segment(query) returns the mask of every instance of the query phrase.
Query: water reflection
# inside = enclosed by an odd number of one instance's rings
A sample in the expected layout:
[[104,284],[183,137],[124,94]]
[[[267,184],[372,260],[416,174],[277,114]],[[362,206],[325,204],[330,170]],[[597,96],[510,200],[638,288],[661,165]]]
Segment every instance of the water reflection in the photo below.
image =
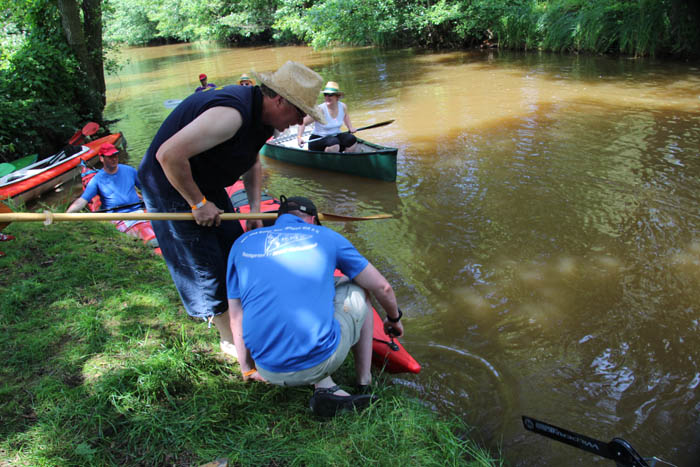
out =
[[271,71],[289,59],[300,60],[341,85],[356,127],[396,118],[392,125],[363,133],[363,139],[399,148],[399,175],[396,185],[303,168],[265,159],[265,188],[273,194],[307,194],[325,211],[353,216],[389,212],[394,219],[332,226],[347,235],[394,284],[407,319],[405,345],[424,365],[422,375],[395,378],[434,407],[463,417],[478,428],[473,434],[500,451],[514,465],[588,465],[596,461],[589,455],[524,432],[519,417],[523,413],[603,440],[622,435],[646,455],[657,455],[679,465],[693,465],[700,456],[700,402],[697,397],[700,302],[700,157],[700,68],[679,63],[531,53],[382,51],[375,49],[312,50],[301,47],[228,49],[210,45],[182,45],[126,50],[131,60],[120,74],[109,78],[107,118],[121,118],[117,128],[126,133],[134,166],[168,111],[163,101],[182,98],[194,90],[198,73],[206,72],[215,84],[233,83],[243,71]]

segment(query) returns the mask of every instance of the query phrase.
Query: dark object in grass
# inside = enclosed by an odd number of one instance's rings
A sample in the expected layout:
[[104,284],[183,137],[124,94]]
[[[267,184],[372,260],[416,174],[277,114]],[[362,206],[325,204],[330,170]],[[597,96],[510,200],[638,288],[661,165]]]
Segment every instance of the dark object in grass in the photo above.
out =
[[360,411],[369,406],[371,402],[377,401],[379,397],[369,394],[360,394],[344,396],[334,394],[341,388],[337,385],[327,388],[316,388],[310,402],[310,407],[316,416],[323,417],[332,417],[341,412],[356,410]]

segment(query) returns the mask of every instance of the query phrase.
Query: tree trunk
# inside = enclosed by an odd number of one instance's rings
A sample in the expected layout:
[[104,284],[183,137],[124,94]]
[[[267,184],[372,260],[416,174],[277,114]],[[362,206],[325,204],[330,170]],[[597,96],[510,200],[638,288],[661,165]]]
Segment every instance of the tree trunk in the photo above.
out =
[[[79,62],[81,70],[85,73],[88,88],[83,95],[86,106],[97,120],[102,120],[102,112],[105,102],[105,86],[102,61],[101,18],[101,9],[99,0],[87,0],[83,8],[88,10],[92,7],[90,14],[86,13],[86,29],[90,28],[88,32],[94,35],[95,22],[99,23],[100,31],[98,48],[94,49],[93,53],[89,53],[86,41],[86,33],[83,29],[76,0],[58,0],[58,5],[61,16],[61,21],[65,36],[68,43]],[[100,16],[100,20],[95,20],[94,7],[97,3],[97,12]],[[99,71],[97,67],[93,56],[99,56]],[[91,41],[96,39],[90,36]]]
[[102,0],[83,0],[83,11],[86,46],[89,51],[89,59],[93,68],[97,82],[97,89],[100,94],[102,106],[106,105],[106,90],[104,74],[102,28]]

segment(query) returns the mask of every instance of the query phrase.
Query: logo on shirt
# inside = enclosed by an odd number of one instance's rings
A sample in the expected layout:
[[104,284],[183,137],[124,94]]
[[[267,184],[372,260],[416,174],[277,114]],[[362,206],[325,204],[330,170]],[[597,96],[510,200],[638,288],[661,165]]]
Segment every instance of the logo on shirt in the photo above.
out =
[[252,257],[260,257],[275,256],[287,253],[308,250],[315,248],[318,243],[306,243],[313,236],[309,234],[277,232],[266,232],[266,235],[263,254],[255,254],[243,252],[243,256]]

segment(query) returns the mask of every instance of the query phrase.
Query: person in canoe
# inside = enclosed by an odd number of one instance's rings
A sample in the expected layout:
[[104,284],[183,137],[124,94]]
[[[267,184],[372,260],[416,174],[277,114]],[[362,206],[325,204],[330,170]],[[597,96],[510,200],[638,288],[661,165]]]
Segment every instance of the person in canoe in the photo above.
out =
[[[309,138],[308,149],[312,151],[339,152],[354,152],[357,147],[357,139],[352,133],[356,131],[350,120],[346,105],[340,101],[344,94],[340,90],[337,82],[329,81],[323,90],[324,100],[318,107],[319,111],[325,118],[325,123],[314,120],[311,116],[307,116],[298,128],[297,140],[299,147],[303,147],[303,134],[306,126],[314,122],[314,130]],[[339,131],[344,123],[350,133]]]
[[200,86],[195,89],[195,92],[200,92],[206,90],[210,88],[216,88],[216,85],[212,83],[208,83],[207,81],[208,79],[206,74],[202,73],[199,76]]
[[[141,163],[138,173],[147,210],[151,212],[192,212],[195,221],[152,221],[153,227],[172,278],[187,312],[190,316],[213,323],[219,332],[221,351],[236,357],[228,315],[228,302],[226,292],[226,262],[230,248],[244,230],[237,220],[221,221],[220,213],[235,211],[225,189],[243,177],[251,212],[260,212],[262,175],[258,152],[275,130],[282,131],[292,125],[300,124],[307,112],[321,119],[315,108],[316,99],[323,85],[321,76],[300,63],[289,61],[273,73],[261,73],[254,76],[259,86],[230,85],[190,95],[171,112],[158,130]],[[248,220],[247,229],[262,227],[261,220]]]
[[[373,398],[368,393],[371,377],[373,314],[368,292],[374,296],[386,312],[384,327],[387,333],[402,337],[404,331],[394,291],[388,282],[366,258],[341,234],[320,225],[316,205],[306,197],[281,197],[276,224],[243,234],[233,245],[228,260],[227,282],[231,325],[243,377],[285,386],[314,385],[315,389],[309,405],[318,416],[333,416],[339,411],[365,408]],[[350,395],[336,385],[331,376],[346,358],[351,347],[354,354],[358,394]],[[336,267],[346,276],[333,277]]]
[[[100,146],[98,152],[103,168],[97,172],[85,188],[81,196],[71,203],[66,212],[70,213],[77,212],[85,208],[94,197],[99,195],[102,208],[107,211],[116,212],[143,212],[143,202],[137,191],[140,186],[136,169],[127,165],[119,164],[119,149],[109,142]],[[138,223],[147,221],[131,220],[133,221],[113,221],[119,231],[134,235],[138,234],[130,229]],[[157,241],[153,239],[147,244],[154,248],[158,247]]]
[[242,74],[240,78],[239,79],[238,84],[242,86],[255,86],[254,82],[251,77],[246,74]]

